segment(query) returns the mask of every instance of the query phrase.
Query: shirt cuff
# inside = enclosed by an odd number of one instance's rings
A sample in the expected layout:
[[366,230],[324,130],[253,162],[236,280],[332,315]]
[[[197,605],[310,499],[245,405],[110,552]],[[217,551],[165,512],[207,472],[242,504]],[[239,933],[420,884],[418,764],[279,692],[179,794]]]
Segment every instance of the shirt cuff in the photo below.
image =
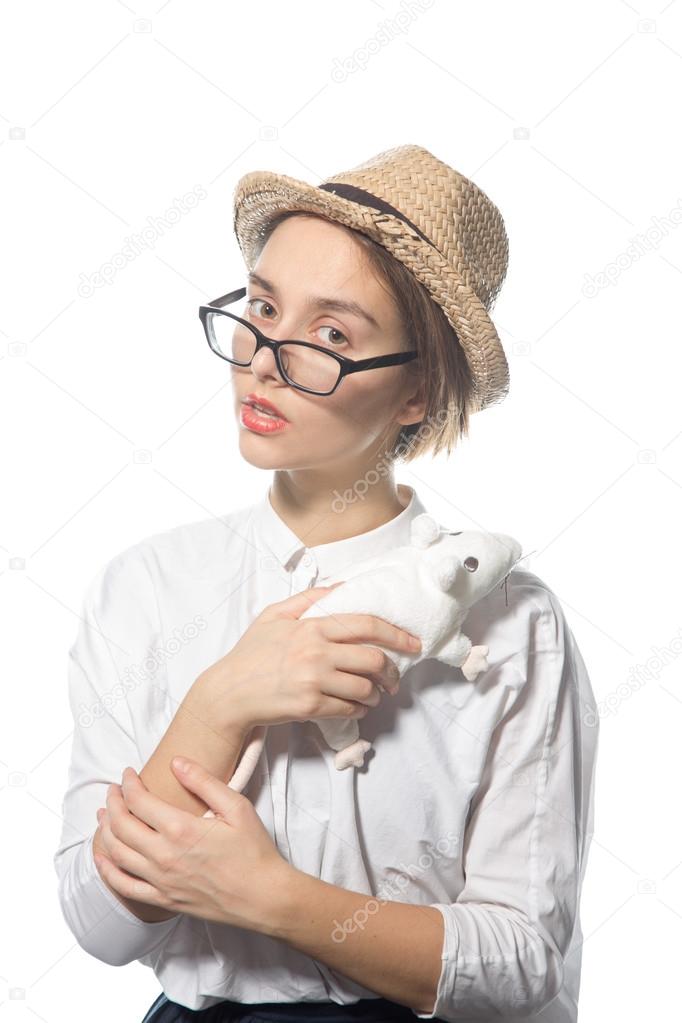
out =
[[456,931],[453,931],[449,904],[431,904],[431,907],[439,910],[443,918],[444,934],[441,956],[441,972],[438,980],[435,1003],[431,1012],[422,1013],[411,1010],[419,1019],[431,1019],[435,1017],[446,1019],[454,1018],[446,1015],[447,1009],[452,1003],[452,994],[454,990],[455,974],[458,941]]
[[148,954],[169,935],[183,914],[178,914],[171,919],[153,922],[142,921],[126,907],[121,902],[107,886],[100,875],[93,857],[93,834],[78,847],[65,874],[60,890],[60,901],[63,915],[75,938],[84,950],[98,959],[111,965],[124,965]]
[[558,994],[563,982],[563,965],[544,941],[516,919],[513,910],[498,905],[492,913],[485,905],[461,903],[437,903],[431,905],[440,911],[444,921],[444,937],[441,957],[442,965],[433,1010],[427,1013],[412,1012],[420,1019],[437,1018],[454,1023],[463,1019],[527,1017],[537,1014]]

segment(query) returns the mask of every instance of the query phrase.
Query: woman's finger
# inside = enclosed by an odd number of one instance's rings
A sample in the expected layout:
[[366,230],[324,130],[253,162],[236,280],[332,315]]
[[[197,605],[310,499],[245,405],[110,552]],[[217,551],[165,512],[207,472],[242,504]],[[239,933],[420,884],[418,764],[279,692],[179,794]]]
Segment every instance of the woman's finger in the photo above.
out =
[[344,612],[329,614],[321,618],[321,628],[326,638],[339,643],[373,643],[414,655],[421,651],[421,640],[409,632],[375,615]]
[[129,811],[117,786],[112,786],[107,801],[107,812],[100,823],[101,827],[102,843],[111,859],[126,871],[141,877],[146,871],[146,865],[152,861],[158,846],[159,835],[146,825],[136,819]]
[[[371,707],[377,706],[381,699],[381,694],[378,683],[366,677],[347,672],[337,670],[332,672],[331,676],[323,683],[322,694],[335,701],[344,701]],[[368,684],[372,688],[367,692]]]
[[95,861],[102,876],[116,891],[127,898],[158,906],[167,909],[173,908],[168,901],[156,887],[138,877],[133,877],[123,871],[110,858],[94,853]]
[[312,587],[285,598],[266,607],[260,616],[262,621],[278,618],[284,618],[297,619],[318,600],[340,583],[335,583],[327,586]]
[[354,645],[342,643],[335,645],[333,654],[335,666],[337,670],[350,673],[367,678],[378,683],[383,687],[393,690],[397,688],[399,682],[400,674],[396,665],[389,655],[375,647],[364,645]]
[[156,832],[163,833],[164,827],[178,816],[187,812],[169,804],[148,790],[139,776],[131,767],[125,767],[122,776],[121,791],[127,807],[137,819],[147,825]]

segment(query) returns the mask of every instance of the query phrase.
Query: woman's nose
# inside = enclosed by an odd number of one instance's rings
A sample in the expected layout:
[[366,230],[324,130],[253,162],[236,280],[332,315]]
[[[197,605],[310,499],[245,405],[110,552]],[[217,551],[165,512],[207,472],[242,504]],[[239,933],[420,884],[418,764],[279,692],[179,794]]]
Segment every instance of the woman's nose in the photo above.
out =
[[275,355],[273,350],[264,346],[257,351],[252,360],[250,368],[255,377],[259,380],[271,378],[281,382],[283,379],[278,371]]

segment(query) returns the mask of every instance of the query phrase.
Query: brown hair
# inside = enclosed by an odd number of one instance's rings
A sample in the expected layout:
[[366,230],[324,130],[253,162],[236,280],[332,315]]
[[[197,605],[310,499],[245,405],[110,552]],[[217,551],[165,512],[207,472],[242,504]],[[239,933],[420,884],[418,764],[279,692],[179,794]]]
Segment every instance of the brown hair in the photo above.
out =
[[[384,247],[363,233],[332,220],[331,222],[347,231],[362,248],[370,267],[387,287],[397,305],[406,340],[405,349],[416,348],[420,357],[399,368],[414,377],[415,387],[420,383],[425,383],[426,405],[423,421],[402,426],[387,457],[407,463],[428,452],[434,456],[444,449],[448,456],[460,439],[468,435],[470,414],[475,410],[472,374],[455,332],[441,308],[414,275]],[[270,219],[261,238],[257,256],[277,226],[290,216],[307,216],[330,220],[322,215],[305,211],[284,211]]]

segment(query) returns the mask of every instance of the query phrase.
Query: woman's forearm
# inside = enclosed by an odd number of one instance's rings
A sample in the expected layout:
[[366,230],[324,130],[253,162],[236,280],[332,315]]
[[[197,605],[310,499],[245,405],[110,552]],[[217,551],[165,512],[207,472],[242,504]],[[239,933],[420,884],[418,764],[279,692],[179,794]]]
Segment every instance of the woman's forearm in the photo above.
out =
[[270,919],[261,931],[322,962],[379,995],[420,1012],[432,1013],[442,966],[441,956],[444,942],[444,925],[442,915],[436,907],[387,901],[330,884],[292,867],[288,883],[272,894]]
[[198,762],[210,773],[228,782],[234,772],[241,750],[250,728],[231,719],[227,722],[217,715],[215,702],[201,675],[195,682],[179,705],[169,726],[152,755],[139,773],[144,785],[155,795],[178,808],[201,815],[208,809],[207,804],[187,789],[176,779],[170,764],[174,756],[186,756]]
[[[200,817],[209,808],[202,800],[178,782],[170,765],[172,757],[184,755],[200,763],[206,770],[227,782],[232,777],[250,727],[233,721],[226,724],[218,719],[210,692],[200,675],[179,705],[171,722],[150,758],[138,774],[148,790],[170,804]],[[148,923],[171,918],[174,914],[162,908],[126,898],[108,885],[113,894],[135,915]],[[93,850],[107,855],[100,841],[101,830],[98,825],[93,841]]]

